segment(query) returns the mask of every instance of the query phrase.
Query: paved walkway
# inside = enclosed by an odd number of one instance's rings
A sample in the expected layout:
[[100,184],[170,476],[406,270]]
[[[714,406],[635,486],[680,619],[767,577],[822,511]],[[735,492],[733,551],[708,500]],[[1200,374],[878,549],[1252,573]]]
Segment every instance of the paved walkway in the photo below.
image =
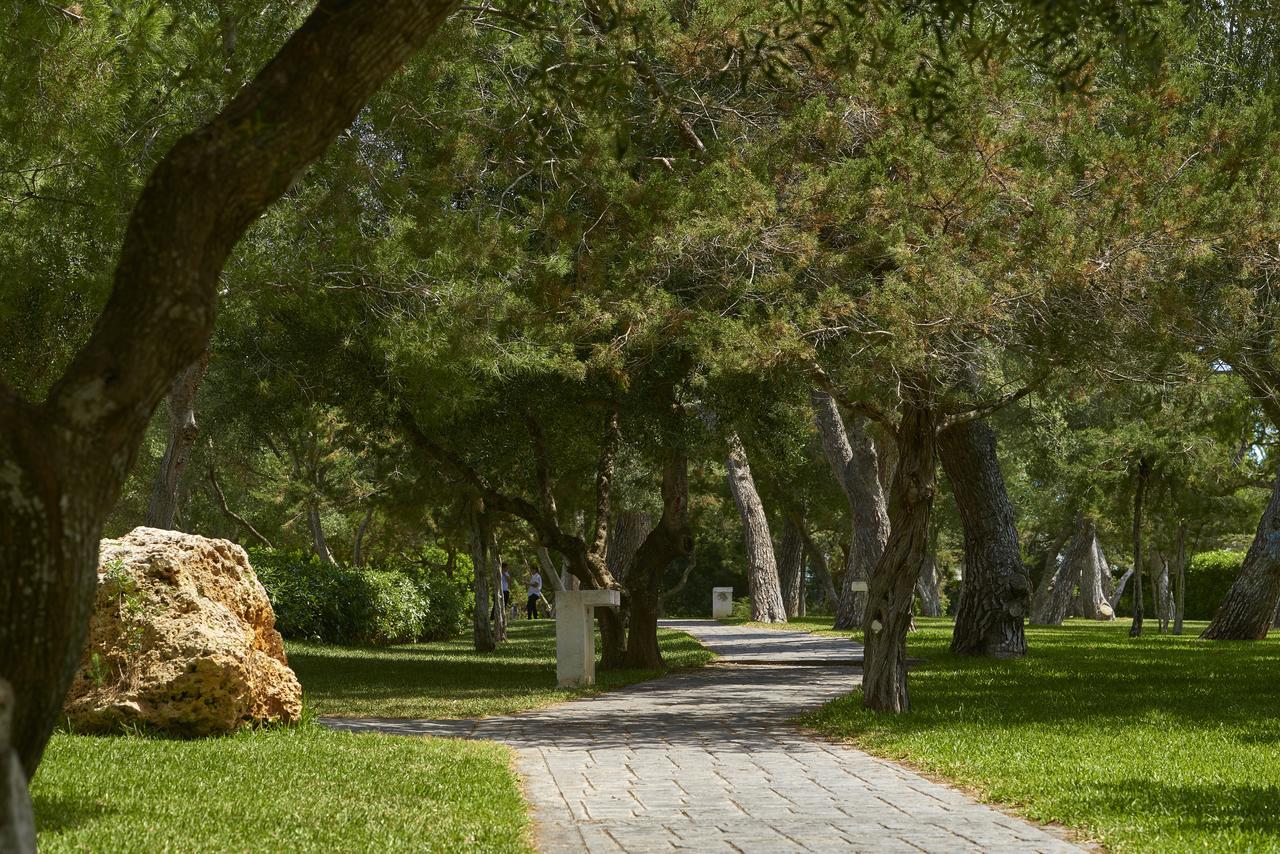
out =
[[325,719],[327,725],[348,730],[493,739],[514,746],[537,828],[539,846],[546,852],[651,852],[691,849],[703,852],[865,851],[870,852],[1063,852],[1080,850],[1056,834],[988,808],[955,791],[855,749],[809,738],[784,721],[850,690],[858,671],[828,663],[802,667],[769,662],[858,658],[860,649],[848,641],[724,626],[708,621],[673,621],[664,624],[693,634],[713,649],[752,661],[751,667],[719,664],[594,697],[507,717],[460,721]]

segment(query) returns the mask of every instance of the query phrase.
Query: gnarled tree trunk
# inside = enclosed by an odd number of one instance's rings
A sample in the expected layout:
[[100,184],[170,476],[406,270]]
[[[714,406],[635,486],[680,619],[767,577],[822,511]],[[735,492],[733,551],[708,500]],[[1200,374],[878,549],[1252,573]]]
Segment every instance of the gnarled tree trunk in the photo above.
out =
[[865,418],[857,417],[847,429],[834,398],[825,392],[813,389],[811,399],[815,421],[829,465],[849,505],[851,522],[851,542],[840,596],[836,606],[834,629],[851,629],[862,625],[867,595],[854,589],[854,583],[867,581],[883,550],[889,534],[890,524],[881,483],[878,451],[873,440],[865,431]]
[[1267,637],[1272,615],[1280,602],[1280,473],[1278,473],[1269,502],[1263,513],[1253,541],[1246,555],[1240,571],[1210,624],[1202,633],[1201,638],[1219,640],[1257,640]]
[[11,684],[16,695],[12,739],[27,775],[34,774],[79,661],[96,584],[98,545],[104,519],[115,504],[155,408],[179,372],[194,361],[207,346],[212,328],[219,272],[242,233],[351,122],[369,97],[407,60],[447,16],[454,4],[445,0],[386,0],[376,3],[322,0],[262,72],[207,124],[177,141],[151,173],[127,225],[110,296],[91,336],[40,405],[33,405],[0,383],[0,567],[0,672]]
[[864,706],[875,711],[902,712],[909,710],[906,667],[906,635],[911,622],[912,596],[921,566],[928,552],[928,536],[936,487],[935,460],[936,417],[924,391],[906,386],[904,391],[897,445],[898,460],[892,484],[888,508],[891,530],[880,560],[871,576],[864,627],[865,644],[863,686]]
[[1048,612],[1056,580],[1061,571],[1062,561],[1059,559],[1063,549],[1074,528],[1064,528],[1053,542],[1045,555],[1041,579],[1033,594],[1029,619],[1032,624],[1046,624],[1048,617]]
[[792,618],[801,615],[803,584],[804,539],[802,532],[803,522],[788,514],[784,524],[783,534],[778,553],[779,575],[787,617]]
[[195,396],[208,365],[208,349],[196,361],[181,372],[173,382],[167,395],[167,403],[169,418],[169,438],[165,453],[154,478],[147,516],[147,525],[154,528],[172,529],[177,511],[183,475],[199,432],[194,405]]
[[750,470],[745,450],[736,433],[726,437],[730,452],[726,463],[728,484],[742,519],[748,564],[749,589],[752,602],[752,620],[765,623],[786,622],[786,611],[782,599],[777,567],[767,518]]
[[1026,570],[1022,563],[1013,511],[998,462],[995,433],[986,422],[976,419],[962,422],[943,431],[938,440],[940,458],[950,482],[964,530],[964,577],[950,649],[956,653],[1007,658],[1026,655],[1024,620],[1030,610],[1031,586]]

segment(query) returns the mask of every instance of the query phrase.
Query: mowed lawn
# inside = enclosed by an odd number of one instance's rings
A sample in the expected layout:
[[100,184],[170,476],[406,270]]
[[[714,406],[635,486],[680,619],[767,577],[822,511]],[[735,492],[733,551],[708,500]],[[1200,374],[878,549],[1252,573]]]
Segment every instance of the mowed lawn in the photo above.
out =
[[[628,685],[660,674],[652,670],[598,670],[596,687],[571,690],[556,688],[554,620],[516,621],[508,628],[508,641],[494,653],[476,654],[469,636],[444,642],[375,648],[356,648],[295,642],[286,644],[290,661],[304,688],[304,703],[318,715],[418,718],[454,718],[490,716],[535,708]],[[680,632],[659,628],[660,647],[669,669],[701,666],[715,657],[694,639]]]
[[492,743],[335,733],[312,723],[297,727],[244,732],[228,737],[184,741],[132,736],[102,737],[56,734],[32,786],[41,852],[99,852],[398,851],[429,852],[464,851],[522,852],[531,850],[527,814],[506,748]]
[[[364,851],[450,851],[521,852],[531,850],[528,817],[508,748],[493,743],[333,732],[310,720],[296,727],[267,728],[223,737],[185,741],[136,735],[102,737],[57,733],[32,784],[41,851],[303,852]],[[303,685],[306,714],[448,717],[491,715],[536,707],[658,676],[655,671],[599,671],[597,689],[568,691],[555,689],[554,623],[548,620],[513,624],[509,641],[495,653],[475,654],[468,640],[373,649],[288,643],[291,662]],[[670,666],[699,666],[714,657],[687,635],[663,630],[660,642]]]
[[[910,654],[927,659],[910,673],[911,713],[896,718],[864,712],[858,692],[831,703],[802,720],[825,735],[851,739],[877,755],[901,760],[970,788],[1035,820],[1065,824],[1117,851],[1280,851],[1280,641],[1209,642],[1196,639],[1204,624],[1188,624],[1184,636],[1158,635],[1150,621],[1141,639],[1128,639],[1128,618],[1107,625],[1073,620],[1061,628],[1028,628],[1029,657],[1010,663],[962,658],[949,653],[950,621],[925,618],[909,641]],[[808,629],[830,626],[820,619],[804,621]]]

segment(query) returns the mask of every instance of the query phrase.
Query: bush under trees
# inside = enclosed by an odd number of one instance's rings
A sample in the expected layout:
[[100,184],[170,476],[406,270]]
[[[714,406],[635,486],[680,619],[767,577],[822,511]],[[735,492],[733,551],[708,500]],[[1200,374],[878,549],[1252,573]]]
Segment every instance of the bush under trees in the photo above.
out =
[[459,633],[465,625],[473,603],[467,585],[438,572],[411,563],[379,568],[357,568],[325,565],[314,555],[270,549],[251,549],[249,557],[275,608],[277,629],[286,637],[333,643],[382,645],[447,639]]

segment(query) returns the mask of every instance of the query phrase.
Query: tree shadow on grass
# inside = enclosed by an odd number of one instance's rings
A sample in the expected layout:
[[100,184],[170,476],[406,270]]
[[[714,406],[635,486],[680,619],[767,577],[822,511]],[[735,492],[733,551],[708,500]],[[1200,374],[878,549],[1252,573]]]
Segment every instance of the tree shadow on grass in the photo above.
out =
[[100,800],[94,800],[86,796],[78,796],[74,797],[62,794],[48,794],[36,791],[32,797],[39,832],[43,834],[48,833],[64,833],[92,823],[118,811]]
[[1135,813],[1173,817],[1172,822],[1189,830],[1221,832],[1235,830],[1242,833],[1262,834],[1273,839],[1280,825],[1280,786],[1256,784],[1225,784],[1169,783],[1140,778],[1131,778],[1098,786],[1098,795],[1090,797],[1100,809],[1122,819]]

